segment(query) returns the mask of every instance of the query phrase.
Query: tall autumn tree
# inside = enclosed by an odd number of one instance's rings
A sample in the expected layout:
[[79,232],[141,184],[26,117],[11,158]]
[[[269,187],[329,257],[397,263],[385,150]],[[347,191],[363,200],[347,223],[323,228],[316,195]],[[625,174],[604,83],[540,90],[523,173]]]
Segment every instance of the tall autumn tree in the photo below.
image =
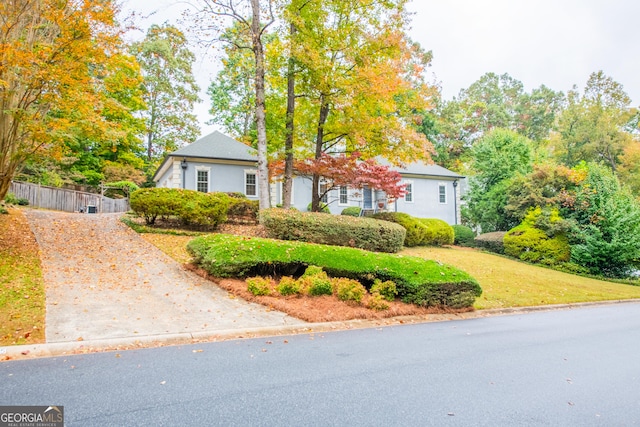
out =
[[562,110],[564,99],[564,94],[552,90],[543,85],[528,93],[521,82],[507,74],[486,73],[450,101],[440,101],[435,111],[425,118],[426,123],[435,125],[425,127],[424,131],[433,141],[436,147],[438,162],[444,166],[456,170],[462,170],[471,153],[471,148],[488,132],[496,128],[509,129],[537,142],[548,139],[557,117]]
[[575,87],[568,95],[568,105],[559,119],[558,132],[552,142],[559,161],[570,167],[574,166],[582,161],[600,162],[606,165],[615,173],[626,148],[634,142],[632,134],[624,128],[635,113],[629,106],[631,101],[621,84],[599,71],[591,74],[581,95]]
[[255,93],[255,120],[257,137],[258,177],[259,207],[263,209],[270,207],[268,166],[267,151],[267,137],[265,99],[265,51],[264,40],[267,30],[275,21],[275,14],[273,9],[275,0],[199,0],[196,4],[197,10],[195,18],[197,24],[205,34],[208,30],[213,30],[215,34],[214,38],[219,41],[226,41],[221,37],[230,20],[238,25],[242,35],[238,40],[249,40],[248,44],[237,45],[238,48],[250,50],[253,54],[255,69],[254,89]]
[[121,107],[116,98],[111,98],[109,106],[101,96],[98,81],[107,74],[115,61],[119,61],[123,49],[120,37],[120,29],[115,19],[116,13],[115,2],[107,0],[61,1],[51,0],[16,0],[0,3],[0,122],[0,199],[4,198],[15,172],[25,160],[36,153],[46,151],[59,157],[61,144],[70,129],[80,123],[97,132],[108,132],[112,125],[105,117],[106,108]]
[[[429,160],[432,147],[425,137],[416,131],[417,113],[428,109],[434,90],[425,83],[423,73],[431,58],[430,54],[425,52],[405,35],[409,19],[404,0],[377,2],[357,0],[291,1],[291,12],[285,16],[295,31],[289,31],[289,53],[294,59],[297,68],[295,89],[297,102],[295,108],[296,129],[301,141],[314,141],[305,147],[312,158],[319,160],[326,153],[334,151],[359,152],[366,158],[383,155],[393,162],[420,160]],[[319,210],[320,175],[314,173],[312,187],[312,210]],[[288,70],[286,75],[290,76],[294,70]]]
[[234,22],[230,27],[226,28],[220,38],[225,42],[222,50],[221,67],[211,82],[207,90],[211,103],[210,113],[212,118],[209,123],[221,126],[225,131],[235,138],[246,143],[255,141],[256,137],[255,116],[255,62],[252,51],[242,46],[249,46],[250,41],[245,38],[246,34],[240,24]]
[[154,24],[148,29],[145,39],[131,46],[131,50],[140,64],[144,78],[145,100],[148,109],[143,113],[146,127],[145,134],[148,161],[155,159],[184,145],[192,142],[198,137],[200,132],[196,117],[193,112],[194,104],[199,102],[198,88],[191,68],[196,57],[188,48],[186,37],[178,28],[166,23],[160,26]]

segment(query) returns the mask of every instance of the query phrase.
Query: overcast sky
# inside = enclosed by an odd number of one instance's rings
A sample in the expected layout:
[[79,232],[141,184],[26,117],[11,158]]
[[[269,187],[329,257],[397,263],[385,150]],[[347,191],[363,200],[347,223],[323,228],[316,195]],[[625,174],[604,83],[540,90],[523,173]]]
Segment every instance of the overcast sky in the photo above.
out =
[[[506,73],[523,82],[527,92],[543,84],[557,91],[567,92],[575,84],[582,90],[590,73],[600,70],[621,84],[636,106],[640,105],[640,66],[638,22],[640,15],[640,0],[538,0],[534,1],[512,0],[413,0],[408,7],[413,13],[410,35],[434,56],[429,78],[440,85],[444,99],[450,99],[487,72]],[[156,12],[152,17],[137,21],[142,28],[167,20],[175,24],[184,7],[174,0],[127,0],[125,8],[146,15]],[[216,128],[204,125],[208,118],[209,103],[205,91],[215,71],[215,62],[212,55],[199,55],[199,61],[194,67],[202,93],[203,102],[196,110],[204,134]],[[131,37],[141,38],[144,34],[140,33]]]

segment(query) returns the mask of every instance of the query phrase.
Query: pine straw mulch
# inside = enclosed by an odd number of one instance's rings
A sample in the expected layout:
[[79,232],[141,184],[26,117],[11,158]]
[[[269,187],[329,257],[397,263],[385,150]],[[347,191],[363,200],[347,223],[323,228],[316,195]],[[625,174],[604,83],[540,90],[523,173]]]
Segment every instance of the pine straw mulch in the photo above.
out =
[[366,308],[367,296],[363,299],[362,304],[350,303],[339,300],[336,296],[256,296],[247,290],[246,281],[239,279],[217,278],[210,275],[203,269],[193,264],[185,264],[185,268],[213,282],[236,297],[265,306],[271,309],[283,312],[302,320],[314,323],[342,321],[361,319],[369,320],[378,319],[383,319],[402,316],[423,316],[429,314],[452,314],[473,311],[473,308],[457,309],[432,307],[430,308],[420,307],[416,305],[403,303],[397,300],[393,302],[387,302],[389,309],[385,310],[375,310]]

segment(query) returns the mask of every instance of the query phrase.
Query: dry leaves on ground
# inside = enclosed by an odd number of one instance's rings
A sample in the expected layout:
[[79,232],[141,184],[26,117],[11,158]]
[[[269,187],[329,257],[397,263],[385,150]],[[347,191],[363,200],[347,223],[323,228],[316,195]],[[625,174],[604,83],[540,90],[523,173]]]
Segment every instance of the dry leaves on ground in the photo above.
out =
[[39,248],[26,219],[20,209],[9,209],[9,215],[0,215],[0,345],[30,344],[44,342],[45,298],[44,283],[42,276],[39,254]]

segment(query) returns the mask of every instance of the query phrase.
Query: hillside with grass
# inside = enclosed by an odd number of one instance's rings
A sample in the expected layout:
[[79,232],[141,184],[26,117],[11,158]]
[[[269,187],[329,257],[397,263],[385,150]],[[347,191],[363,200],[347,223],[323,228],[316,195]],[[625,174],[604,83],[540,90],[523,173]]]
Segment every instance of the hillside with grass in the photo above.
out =
[[418,247],[403,250],[401,254],[421,257],[434,260],[454,266],[474,277],[483,289],[483,294],[477,298],[474,307],[478,309],[488,309],[588,302],[640,298],[640,286],[612,282],[583,277],[525,263],[502,256],[471,249],[453,248]]

